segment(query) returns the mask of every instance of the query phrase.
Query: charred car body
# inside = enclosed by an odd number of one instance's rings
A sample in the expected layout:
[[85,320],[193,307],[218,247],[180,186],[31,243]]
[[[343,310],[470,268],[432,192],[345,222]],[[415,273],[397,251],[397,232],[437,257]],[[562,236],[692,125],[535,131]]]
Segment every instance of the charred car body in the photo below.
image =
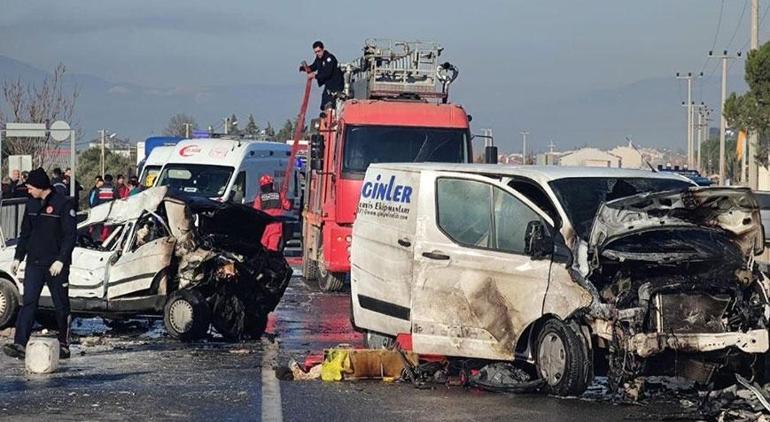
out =
[[[281,254],[266,251],[259,241],[266,225],[276,220],[272,217],[246,206],[193,198],[179,198],[169,195],[166,187],[156,187],[121,201],[114,201],[92,208],[85,221],[78,225],[78,242],[73,254],[69,280],[69,294],[73,313],[101,315],[111,319],[120,319],[138,315],[163,315],[167,330],[172,337],[189,340],[205,335],[211,325],[226,338],[237,339],[250,335],[259,336],[264,329],[268,315],[277,305],[291,277],[291,269]],[[9,270],[15,247],[9,245],[0,252],[0,326],[10,324],[16,312],[23,289],[24,263],[14,277]],[[44,288],[39,305],[43,311],[53,308],[49,292]]]
[[415,352],[503,360],[521,359],[533,362],[552,393],[565,395],[582,393],[601,366],[606,368],[615,386],[628,377],[647,372],[674,373],[705,381],[722,367],[749,373],[768,350],[768,281],[753,261],[763,251],[764,241],[757,203],[748,189],[699,188],[682,176],[631,170],[555,167],[508,167],[476,165],[376,164],[367,171],[353,236],[351,288],[354,324],[365,331],[370,344],[384,343],[398,333],[411,333]]

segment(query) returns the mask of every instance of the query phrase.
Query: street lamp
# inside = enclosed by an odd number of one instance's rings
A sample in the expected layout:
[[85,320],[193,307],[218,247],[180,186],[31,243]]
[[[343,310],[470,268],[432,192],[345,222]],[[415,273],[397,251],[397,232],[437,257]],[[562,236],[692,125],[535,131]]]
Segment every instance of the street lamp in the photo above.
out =
[[101,173],[102,179],[105,174],[105,139],[107,138],[111,140],[116,137],[116,133],[112,133],[108,136],[105,134],[109,131],[103,129],[100,130],[101,146],[101,158],[100,163]]

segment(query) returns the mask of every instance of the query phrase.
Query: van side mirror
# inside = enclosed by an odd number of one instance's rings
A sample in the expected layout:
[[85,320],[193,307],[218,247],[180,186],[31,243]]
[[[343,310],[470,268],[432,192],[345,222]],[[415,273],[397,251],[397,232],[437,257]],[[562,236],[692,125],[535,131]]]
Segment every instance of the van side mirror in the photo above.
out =
[[322,135],[318,134],[313,134],[310,138],[310,166],[312,170],[321,171],[323,170],[324,144],[324,139]]
[[525,253],[535,259],[543,258],[552,254],[553,252],[553,242],[549,235],[543,222],[538,220],[530,221],[527,225],[525,235]]

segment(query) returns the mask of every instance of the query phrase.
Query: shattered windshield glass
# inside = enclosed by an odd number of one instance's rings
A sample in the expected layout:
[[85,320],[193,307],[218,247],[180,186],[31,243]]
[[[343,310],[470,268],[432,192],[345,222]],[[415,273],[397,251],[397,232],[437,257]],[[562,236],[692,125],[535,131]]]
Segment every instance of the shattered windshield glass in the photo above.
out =
[[439,162],[458,163],[467,162],[467,131],[463,129],[450,129],[415,127],[376,126],[349,126],[345,133],[343,165],[343,173],[351,173],[363,175],[370,164],[375,163],[406,162]]
[[563,207],[577,234],[580,238],[587,241],[589,236],[593,221],[600,205],[605,202],[642,193],[682,189],[686,189],[692,186],[689,182],[685,181],[665,179],[641,178],[566,178],[549,182],[551,186]]
[[210,198],[217,198],[223,196],[234,171],[233,167],[218,166],[212,165],[184,164],[168,164],[163,169],[158,181],[157,186],[167,186],[172,189],[185,194]]

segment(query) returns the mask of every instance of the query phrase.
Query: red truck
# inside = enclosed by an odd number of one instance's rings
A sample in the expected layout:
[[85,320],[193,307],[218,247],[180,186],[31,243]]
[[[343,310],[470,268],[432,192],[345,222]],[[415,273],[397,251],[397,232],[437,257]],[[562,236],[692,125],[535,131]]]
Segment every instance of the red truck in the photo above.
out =
[[435,43],[370,40],[366,43],[363,56],[352,64],[342,65],[346,78],[345,91],[334,107],[326,110],[316,124],[316,133],[312,134],[303,213],[303,274],[306,279],[317,279],[321,290],[336,291],[343,287],[350,271],[350,253],[352,226],[355,219],[363,178],[369,164],[393,162],[443,162],[466,163],[473,161],[469,123],[471,118],[460,105],[448,103],[448,87],[457,76],[458,70],[448,63],[438,64],[442,49]]

